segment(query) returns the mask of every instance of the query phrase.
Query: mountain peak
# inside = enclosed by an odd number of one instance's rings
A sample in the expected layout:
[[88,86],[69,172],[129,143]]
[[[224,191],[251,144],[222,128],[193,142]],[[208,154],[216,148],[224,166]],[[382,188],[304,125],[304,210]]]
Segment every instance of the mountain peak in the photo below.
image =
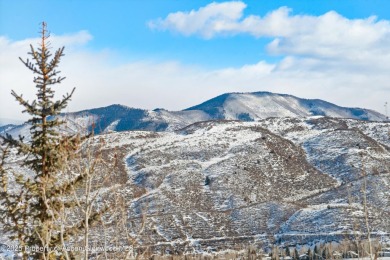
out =
[[[257,121],[272,117],[280,118],[285,117],[298,118],[302,117],[321,116],[340,118],[347,118],[370,121],[387,121],[386,116],[371,110],[360,108],[350,108],[338,106],[323,100],[317,99],[305,99],[286,94],[280,94],[264,91],[250,93],[236,92],[223,94],[197,105],[181,111],[169,111],[162,108],[155,109],[151,111],[142,109],[133,108],[119,104],[115,104],[108,106],[60,115],[68,117],[69,124],[74,124],[74,128],[77,129],[77,125],[81,125],[85,128],[95,126],[95,133],[99,133],[113,130],[116,131],[137,130],[160,131],[172,131],[181,129],[189,125],[197,122],[213,120],[226,120]],[[25,133],[28,126],[19,126],[10,130],[11,134],[17,136],[21,131],[17,129],[25,128]]]
[[215,119],[229,119],[249,121],[264,119],[270,117],[302,117],[315,116],[319,115],[340,118],[349,118],[362,120],[379,121],[387,120],[385,116],[377,112],[371,110],[360,108],[349,108],[343,107],[318,99],[307,99],[299,98],[295,96],[286,94],[280,94],[264,91],[258,91],[260,92],[244,93],[237,92],[233,93],[228,93],[221,95],[195,106],[185,109],[185,111],[194,110],[199,110],[203,111]]

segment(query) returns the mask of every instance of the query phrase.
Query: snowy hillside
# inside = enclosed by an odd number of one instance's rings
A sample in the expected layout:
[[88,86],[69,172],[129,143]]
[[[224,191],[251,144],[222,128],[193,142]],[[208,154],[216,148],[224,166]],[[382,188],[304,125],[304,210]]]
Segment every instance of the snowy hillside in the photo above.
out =
[[98,138],[104,138],[108,153],[121,150],[126,191],[128,222],[137,222],[146,214],[146,229],[137,239],[139,243],[150,246],[154,250],[174,250],[192,252],[196,250],[219,250],[237,246],[277,244],[283,243],[292,244],[329,240],[340,240],[353,235],[355,222],[359,232],[366,232],[362,211],[362,182],[367,181],[367,197],[369,201],[370,226],[373,236],[387,238],[390,231],[390,144],[388,136],[389,123],[371,122],[321,117],[305,118],[271,118],[257,122],[213,121],[196,123],[174,132],[149,132],[135,131],[103,134]]
[[384,115],[371,110],[358,108],[347,108],[338,106],[325,101],[316,99],[312,100],[308,99],[302,99],[294,96],[282,94],[276,94],[268,92],[256,92],[254,93],[232,93],[222,95],[196,106],[186,109],[186,111],[193,110],[200,110],[205,112],[216,119],[232,119],[248,121],[263,119],[271,117],[303,117],[319,115],[340,118],[349,118],[376,121],[381,121],[386,119]]
[[[367,184],[368,215],[372,235],[390,242],[390,145],[389,133],[390,122],[384,122],[385,117],[377,112],[355,108],[344,108],[319,100],[306,100],[287,95],[260,92],[240,94],[226,94],[184,111],[168,111],[160,108],[151,111],[116,105],[60,115],[67,123],[60,130],[67,133],[93,130],[101,134],[95,137],[96,143],[104,143],[106,158],[116,158],[120,163],[119,172],[112,172],[116,179],[108,185],[123,185],[120,192],[125,202],[123,207],[131,234],[137,234],[137,227],[145,216],[145,230],[137,238],[137,243],[156,251],[200,252],[233,248],[237,246],[291,245],[333,240],[338,241],[367,231],[363,211],[362,187]],[[29,125],[0,127],[0,132],[29,137]],[[116,230],[106,229],[106,236],[117,236]],[[101,232],[96,226],[96,243]],[[0,243],[8,242],[0,236]],[[18,162],[16,157],[10,161]]]
[[[96,143],[104,142],[106,154],[122,162],[119,172],[112,173],[119,178],[111,185],[123,185],[121,192],[125,202],[124,211],[132,234],[136,234],[140,222],[145,215],[145,231],[136,237],[139,244],[146,245],[153,251],[200,252],[255,245],[260,247],[275,244],[282,245],[334,240],[338,241],[353,236],[355,231],[366,232],[363,215],[362,185],[367,181],[367,196],[369,208],[369,223],[373,236],[389,241],[390,225],[390,156],[389,123],[315,116],[307,118],[269,118],[254,122],[226,121],[228,120],[197,122],[176,131],[155,132],[139,131],[106,132],[96,137]],[[90,113],[82,121],[78,115],[72,121],[80,125],[87,125],[92,118]],[[165,111],[160,110],[151,115],[159,120],[166,119]],[[104,230],[106,236],[117,236],[116,231]],[[178,112],[176,118],[184,115]],[[7,242],[0,238],[0,243]]]

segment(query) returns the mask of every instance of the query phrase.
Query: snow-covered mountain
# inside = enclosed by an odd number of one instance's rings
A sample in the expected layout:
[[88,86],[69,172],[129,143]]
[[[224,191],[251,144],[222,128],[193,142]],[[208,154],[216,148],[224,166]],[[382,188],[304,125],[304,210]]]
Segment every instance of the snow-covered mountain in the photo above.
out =
[[[268,92],[256,92],[254,93],[234,93],[224,94],[207,101],[199,105],[180,111],[170,111],[163,109],[147,110],[132,108],[121,105],[114,105],[65,114],[61,115],[68,123],[64,131],[73,132],[83,130],[90,130],[93,126],[96,133],[111,131],[142,130],[155,131],[174,131],[196,122],[212,120],[227,120],[256,121],[272,117],[304,117],[320,115],[338,118],[347,118],[374,121],[382,121],[387,120],[385,116],[373,110],[358,108],[347,108],[338,106],[325,101],[316,99],[312,100],[308,99],[303,99],[289,95],[280,94],[276,94]],[[28,134],[28,125],[20,125],[11,130],[8,128],[8,132],[13,135],[18,135],[22,133]]]
[[268,92],[257,92],[253,93],[231,93],[222,95],[207,101],[199,105],[186,109],[186,111],[199,110],[205,112],[214,119],[242,120],[247,121],[254,121],[271,117],[303,117],[320,115],[324,116],[340,118],[350,118],[364,120],[379,121],[386,120],[385,116],[375,111],[359,108],[351,108],[341,107],[325,101],[317,99],[302,99],[291,95],[281,94],[276,94]]
[[5,124],[7,125],[4,125],[0,126],[0,135],[10,131],[11,130],[17,127],[21,127],[21,125]]
[[367,231],[363,211],[363,186],[367,185],[366,193],[368,202],[369,226],[373,236],[389,240],[390,224],[390,142],[388,132],[390,122],[371,122],[349,119],[340,119],[317,116],[308,118],[268,118],[257,122],[221,121],[210,121],[196,123],[174,132],[152,132],[138,131],[106,133],[98,137],[103,138],[108,152],[121,150],[123,166],[123,179],[127,179],[125,186],[128,191],[127,204],[128,222],[135,223],[146,216],[145,232],[137,237],[138,242],[160,252],[166,250],[182,252],[217,250],[252,245],[260,247],[272,244],[281,246],[322,241],[339,241],[348,237],[352,239],[356,232],[363,233]]
[[24,123],[22,122],[24,121],[12,119],[6,118],[0,118],[0,127],[7,125],[16,125]]
[[[104,144],[106,158],[116,158],[120,165],[112,174],[119,177],[106,185],[122,185],[120,192],[124,195],[126,218],[130,234],[137,234],[140,222],[145,221],[145,230],[136,237],[137,243],[159,252],[199,252],[228,249],[252,245],[258,247],[274,245],[282,246],[327,241],[339,241],[367,231],[363,204],[364,198],[362,188],[366,186],[369,226],[373,236],[389,242],[390,224],[390,155],[389,122],[378,122],[386,118],[373,110],[344,108],[319,100],[305,100],[290,96],[267,93],[225,94],[192,108],[175,112],[159,109],[149,111],[117,105],[62,115],[68,122],[63,131],[75,132],[89,129],[92,125],[101,135],[94,137],[97,145]],[[114,229],[101,231],[97,226],[96,234],[105,234],[107,241],[124,238]],[[7,131],[12,134],[28,135],[28,124]],[[91,243],[98,242],[99,236],[91,237]],[[123,131],[128,130],[155,130],[159,131]],[[0,243],[6,242],[0,235]]]

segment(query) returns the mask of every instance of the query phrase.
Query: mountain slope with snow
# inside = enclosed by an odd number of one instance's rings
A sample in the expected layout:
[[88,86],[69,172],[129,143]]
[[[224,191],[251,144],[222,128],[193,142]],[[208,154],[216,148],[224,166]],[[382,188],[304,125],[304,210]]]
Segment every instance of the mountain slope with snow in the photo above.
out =
[[[347,118],[372,121],[383,121],[387,120],[385,116],[377,112],[371,110],[359,108],[347,108],[338,106],[322,100],[315,100],[303,99],[289,95],[280,94],[276,94],[268,92],[257,92],[253,93],[229,93],[216,97],[201,104],[181,111],[169,111],[164,109],[146,110],[128,107],[121,105],[113,105],[106,107],[92,109],[64,114],[59,117],[67,120],[67,125],[63,131],[74,132],[82,130],[90,131],[93,127],[96,134],[111,131],[143,130],[154,131],[174,131],[196,122],[212,120],[227,120],[256,121],[272,117],[306,117],[318,115],[339,118]],[[24,133],[28,132],[28,125],[20,125],[11,130],[6,130],[11,134],[16,136],[20,133]]]
[[[109,158],[116,158],[121,166],[111,173],[119,178],[110,185],[122,185],[120,192],[124,197],[120,210],[127,213],[126,218],[130,234],[137,234],[140,222],[145,220],[145,229],[137,238],[138,243],[157,252],[202,252],[212,250],[243,248],[252,245],[259,247],[292,245],[322,241],[339,241],[353,235],[355,231],[366,232],[364,215],[362,186],[366,185],[370,228],[374,237],[389,239],[390,227],[390,158],[389,123],[317,116],[306,118],[270,118],[252,122],[220,120],[197,122],[176,131],[153,132],[149,131],[138,131],[106,132],[94,138],[96,145],[104,144],[104,153]],[[118,232],[108,227],[103,231],[96,227],[96,234],[105,234],[105,242],[117,237]],[[83,118],[76,116],[73,122],[88,125],[92,117],[87,115]],[[98,236],[91,236],[91,243],[97,242]],[[0,236],[0,243],[6,242]]]
[[205,112],[215,119],[229,119],[249,121],[254,121],[271,117],[304,117],[320,115],[324,116],[340,118],[348,118],[375,121],[382,121],[386,119],[384,115],[371,110],[359,108],[349,108],[341,107],[325,101],[317,99],[303,99],[290,95],[270,93],[271,92],[256,92],[254,93],[236,93],[224,94],[193,107],[186,109],[186,111],[196,110],[200,110]]
[[362,187],[366,182],[370,224],[373,236],[386,236],[390,231],[390,152],[388,136],[389,123],[374,122],[320,117],[305,118],[270,118],[256,122],[216,121],[201,122],[190,125],[178,131],[157,133],[137,131],[104,134],[99,136],[105,140],[107,151],[121,149],[125,151],[122,158],[128,180],[126,186],[133,196],[127,200],[128,221],[138,221],[146,215],[145,232],[139,236],[138,241],[156,250],[168,249],[181,251],[206,250],[211,248],[218,250],[240,246],[286,243],[293,244],[329,240],[340,241],[357,230],[365,233]]

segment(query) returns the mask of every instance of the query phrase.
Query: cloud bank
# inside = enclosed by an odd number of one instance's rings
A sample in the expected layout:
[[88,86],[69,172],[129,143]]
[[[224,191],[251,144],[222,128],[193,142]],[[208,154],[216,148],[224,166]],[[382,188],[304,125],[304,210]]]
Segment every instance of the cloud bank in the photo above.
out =
[[285,7],[281,7],[268,13],[262,17],[255,15],[244,16],[244,10],[247,6],[244,2],[234,2],[213,3],[201,8],[187,12],[178,12],[169,14],[166,18],[161,18],[148,22],[149,27],[153,29],[165,30],[182,34],[186,36],[196,35],[208,39],[220,36],[233,36],[239,34],[248,34],[258,38],[263,37],[274,38],[268,46],[268,50],[272,53],[283,54],[290,54],[314,57],[331,58],[347,58],[351,60],[362,60],[373,55],[389,55],[390,44],[390,22],[384,20],[380,21],[374,16],[363,19],[348,19],[331,10],[321,16],[301,15],[292,15],[292,9]]

